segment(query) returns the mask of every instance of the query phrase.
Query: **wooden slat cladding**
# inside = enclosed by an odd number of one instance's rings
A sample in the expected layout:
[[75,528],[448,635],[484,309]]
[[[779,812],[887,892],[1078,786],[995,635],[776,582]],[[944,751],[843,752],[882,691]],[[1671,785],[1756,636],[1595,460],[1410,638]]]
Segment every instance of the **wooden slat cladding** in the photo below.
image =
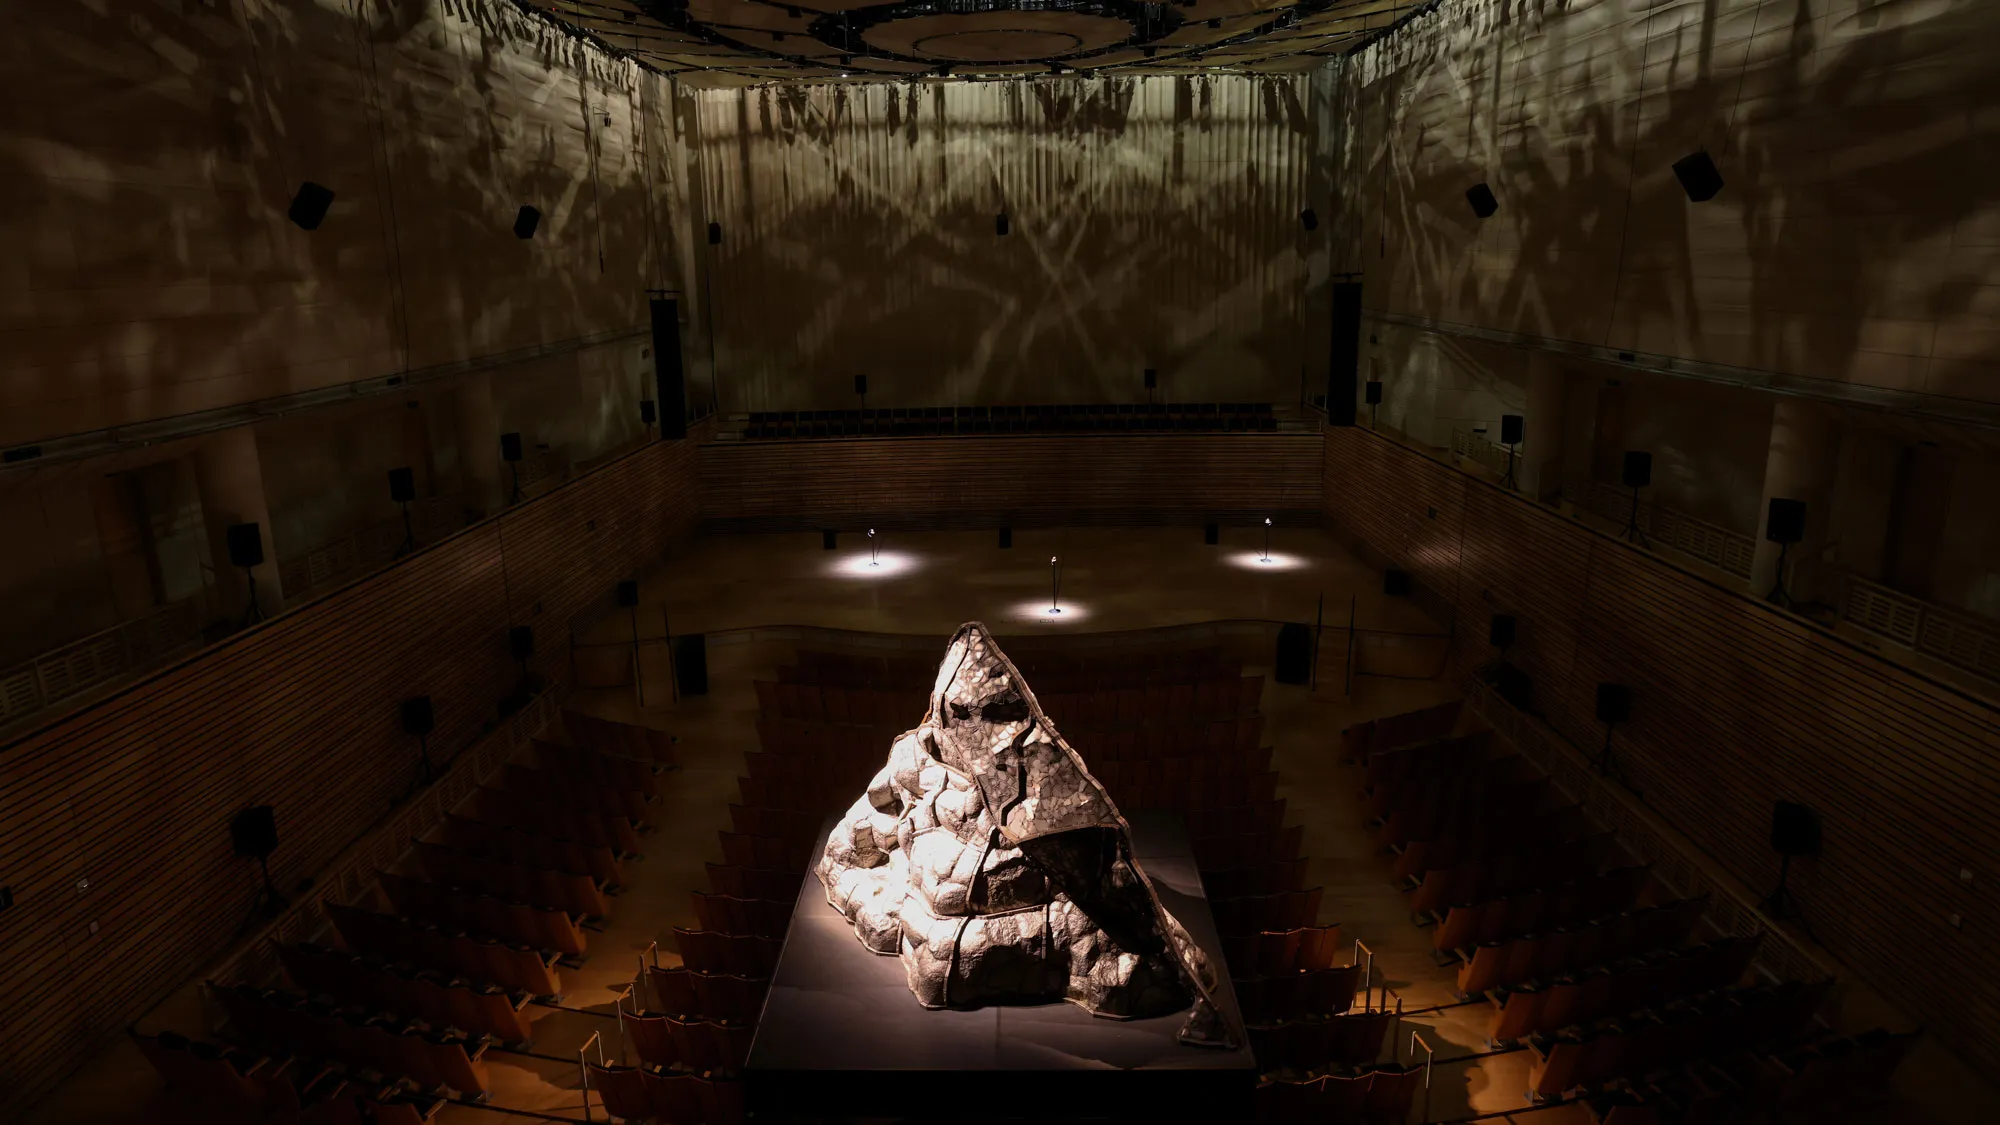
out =
[[391,810],[416,776],[416,746],[400,729],[397,701],[419,692],[433,696],[437,719],[432,752],[439,760],[472,742],[496,717],[496,704],[518,676],[507,652],[506,629],[520,622],[537,627],[542,674],[559,682],[568,674],[561,647],[571,619],[601,598],[612,583],[659,557],[696,525],[695,443],[652,444],[345,589],[171,667],[103,702],[0,749],[0,877],[18,899],[0,918],[0,993],[10,1000],[0,1035],[0,1105],[19,1105],[49,1089],[100,1044],[223,951],[249,918],[258,887],[255,863],[232,856],[227,822],[239,808],[268,802],[276,807],[280,838],[271,873],[282,889],[312,875]]
[[1320,501],[1320,440],[1312,434],[1223,434],[1205,435],[1016,436],[711,443],[701,450],[702,516],[710,524],[741,530],[769,531],[904,525],[935,529],[1012,525],[1131,525],[1274,517],[1288,513],[1316,519]]
[[[1991,969],[1991,860],[2000,850],[2000,710],[1865,652],[1794,617],[1737,595],[1622,542],[1364,430],[1331,429],[1326,437],[1327,521],[1453,596],[1461,620],[1454,668],[1461,677],[1496,655],[1486,644],[1486,615],[1511,611],[1521,623],[1512,659],[1532,675],[1535,706],[1555,730],[1587,752],[1603,744],[1603,727],[1594,720],[1594,685],[1604,680],[1633,686],[1633,715],[1616,735],[1616,757],[1632,788],[1732,876],[1755,888],[1774,885],[1779,861],[1768,845],[1772,802],[1804,801],[1824,817],[1824,852],[1794,864],[1791,880],[1815,937],[1832,953],[1981,1065],[2000,1065],[2000,1035],[1983,1014],[2000,1007],[2000,978]],[[1439,493],[1456,494],[1463,528],[1451,549],[1409,533]]]

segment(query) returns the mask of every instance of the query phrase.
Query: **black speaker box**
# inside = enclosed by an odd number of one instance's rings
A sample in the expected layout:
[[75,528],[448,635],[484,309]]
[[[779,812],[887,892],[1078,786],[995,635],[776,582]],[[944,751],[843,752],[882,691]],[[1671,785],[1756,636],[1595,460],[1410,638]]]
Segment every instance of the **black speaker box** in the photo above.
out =
[[1211,522],[1204,525],[1203,530],[1204,543],[1211,546],[1219,545],[1220,529],[1218,523]]
[[1501,418],[1501,443],[1507,445],[1517,445],[1523,442],[1525,418],[1521,415],[1503,414]]
[[1497,199],[1487,183],[1481,182],[1468,189],[1465,194],[1467,200],[1477,218],[1486,219],[1496,213],[1498,208]]
[[1337,282],[1332,287],[1330,311],[1330,346],[1325,405],[1328,426],[1351,426],[1356,424],[1356,398],[1360,375],[1359,351],[1361,334],[1363,285],[1358,282]]
[[822,537],[823,549],[828,550],[835,550],[837,545],[837,532],[832,530],[823,530]]
[[865,396],[868,391],[868,382],[866,374],[858,374],[854,376],[854,389],[856,394]]
[[307,180],[300,185],[288,209],[288,219],[306,231],[314,231],[321,225],[336,195],[331,189]]
[[1008,216],[1004,213],[996,215],[994,224],[996,237],[1002,237],[1007,236],[1010,231],[1010,225]]
[[1705,202],[1715,197],[1724,186],[1724,182],[1711,157],[1705,152],[1696,152],[1676,161],[1672,167],[1673,171],[1691,202]]
[[1652,469],[1652,454],[1647,451],[1626,451],[1623,456],[1622,473],[1623,486],[1630,488],[1642,488],[1650,485]]
[[1491,617],[1489,628],[1489,641],[1492,646],[1504,649],[1512,645],[1516,638],[1516,618],[1511,615],[1496,614]]
[[1370,405],[1380,405],[1383,400],[1383,383],[1378,380],[1371,380],[1366,382],[1364,389],[1365,402]]
[[408,467],[389,469],[388,477],[392,501],[400,504],[411,502],[416,499],[413,470]]
[[650,426],[657,420],[657,409],[655,401],[651,399],[642,399],[639,404],[642,424]]
[[226,546],[230,564],[238,568],[247,569],[262,565],[264,561],[264,554],[259,523],[245,523],[231,526],[225,532]]
[[1629,685],[1601,682],[1596,687],[1596,716],[1599,721],[1608,724],[1618,724],[1630,720],[1631,696]]
[[1411,589],[1411,579],[1408,572],[1400,569],[1389,569],[1384,572],[1383,579],[1383,591],[1385,595],[1395,597],[1408,597]]
[[1011,527],[1004,526],[999,529],[998,536],[998,547],[1004,549],[1011,549],[1013,546],[1013,537]]
[[427,695],[418,695],[402,700],[400,706],[400,716],[402,728],[406,734],[418,737],[426,736],[434,730],[435,717],[431,698]]
[[1771,835],[1772,847],[1782,856],[1812,856],[1818,854],[1821,844],[1821,827],[1817,813],[1807,805],[1779,800],[1774,806]]
[[233,817],[230,826],[233,851],[238,856],[248,858],[268,858],[275,850],[278,840],[273,806],[267,805],[244,808]]
[[624,580],[616,583],[615,594],[616,603],[619,607],[628,608],[637,607],[640,603],[638,583],[634,580]]
[[704,695],[708,692],[708,679],[705,634],[688,634],[676,637],[672,640],[676,681],[679,693],[683,696]]
[[532,239],[537,230],[541,216],[539,210],[531,205],[522,205],[518,210],[513,229],[516,238],[524,240]]
[[1503,701],[1522,711],[1532,711],[1532,680],[1526,672],[1506,661],[1499,661],[1490,669],[1487,678]]
[[510,432],[500,435],[501,448],[503,461],[508,462],[520,462],[523,458],[523,447],[521,435],[517,432]]
[[1315,231],[1319,225],[1317,216],[1314,210],[1309,207],[1301,211],[1299,217],[1304,229],[1308,231]]
[[709,245],[714,246],[720,245],[723,239],[722,226],[717,222],[710,222],[707,227],[707,240]]
[[1801,541],[1805,532],[1806,504],[1801,500],[1773,497],[1769,502],[1765,537],[1770,542],[1782,544],[1794,544]]
[[1312,659],[1312,633],[1310,627],[1301,623],[1286,623],[1281,626],[1277,637],[1275,661],[1275,676],[1278,683],[1300,685],[1310,682]]
[[1152,390],[1157,388],[1157,369],[1147,368],[1143,372],[1143,387],[1148,390]]
[[534,633],[532,627],[524,625],[510,627],[508,634],[509,649],[513,658],[518,661],[528,660],[534,655],[535,647]]
[[649,303],[656,390],[661,438],[671,440],[684,439],[687,432],[687,392],[681,342],[678,301],[670,298],[654,298]]

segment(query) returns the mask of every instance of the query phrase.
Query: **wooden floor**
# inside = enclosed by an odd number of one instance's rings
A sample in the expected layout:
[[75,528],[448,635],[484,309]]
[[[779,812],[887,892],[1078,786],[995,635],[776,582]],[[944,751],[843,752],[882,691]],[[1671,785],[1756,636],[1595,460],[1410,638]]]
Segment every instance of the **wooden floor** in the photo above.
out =
[[[640,633],[656,635],[663,612],[677,633],[709,632],[710,694],[670,704],[664,679],[649,677],[647,709],[638,707],[632,687],[580,690],[574,706],[672,731],[679,739],[681,768],[667,778],[657,821],[603,932],[591,934],[588,962],[564,973],[563,1008],[536,1008],[533,1054],[491,1053],[492,1107],[580,1121],[577,1051],[596,1032],[607,1059],[622,1053],[612,1006],[654,941],[663,964],[674,963],[669,928],[695,923],[688,891],[706,888],[703,861],[721,860],[716,832],[725,826],[744,752],[756,748],[754,679],[772,677],[796,644],[743,631],[782,625],[938,637],[967,620],[984,618],[1001,636],[1138,629],[1244,619],[1312,620],[1323,594],[1330,623],[1344,624],[1351,604],[1364,627],[1422,633],[1437,629],[1405,603],[1382,598],[1379,579],[1319,532],[1285,530],[1275,535],[1271,555],[1296,565],[1266,568],[1261,532],[1232,532],[1220,548],[1203,546],[1197,530],[1017,531],[1013,549],[1000,551],[989,533],[884,537],[873,568],[864,537],[842,536],[841,551],[822,551],[817,535],[707,538],[643,578]],[[1363,676],[1345,698],[1338,676],[1314,689],[1267,683],[1263,707],[1290,822],[1305,824],[1312,881],[1325,887],[1322,922],[1337,922],[1376,951],[1378,968],[1409,1011],[1397,1044],[1407,1062],[1412,1031],[1438,1052],[1431,1120],[1494,1114],[1551,1125],[1589,1119],[1579,1107],[1525,1110],[1525,1053],[1488,1055],[1483,1044],[1484,1004],[1454,1006],[1450,972],[1431,963],[1427,932],[1412,925],[1362,824],[1355,771],[1334,761],[1333,734],[1350,721],[1419,706],[1447,697],[1440,682]],[[134,1049],[122,1042],[109,1049],[30,1115],[32,1125],[159,1120],[158,1081]],[[1956,1111],[1968,1103],[1948,1065],[1913,1059],[1901,1083],[1911,1096],[1857,1112],[1856,1121],[1977,1121]],[[192,984],[143,1024],[189,1028],[200,1010]],[[630,639],[632,621],[614,614],[581,641],[615,646]],[[1062,617],[1046,619],[1051,554],[1063,558]],[[441,1116],[452,1125],[502,1119],[489,1108],[454,1105]]]

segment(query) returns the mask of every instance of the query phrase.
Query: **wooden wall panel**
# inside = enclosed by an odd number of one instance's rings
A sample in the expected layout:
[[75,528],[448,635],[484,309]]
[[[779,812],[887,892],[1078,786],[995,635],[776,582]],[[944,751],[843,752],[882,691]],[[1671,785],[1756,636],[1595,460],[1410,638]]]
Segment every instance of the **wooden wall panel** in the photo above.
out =
[[0,1107],[23,1104],[56,1083],[95,1048],[222,952],[249,919],[258,886],[255,864],[231,855],[227,824],[237,809],[266,802],[276,807],[281,838],[271,871],[281,889],[317,872],[404,797],[416,774],[416,746],[400,729],[397,702],[419,692],[433,696],[438,725],[430,743],[439,762],[472,741],[497,718],[496,704],[517,678],[504,638],[512,623],[538,626],[541,673],[559,683],[568,673],[563,641],[570,619],[602,597],[615,580],[658,558],[696,523],[694,442],[655,443],[366,579],[140,682],[104,702],[0,748],[0,881],[13,887],[18,902],[0,920],[0,994],[10,999],[0,1034]]
[[1455,664],[1461,677],[1486,659],[1485,614],[1509,608],[1522,618],[1516,660],[1534,674],[1536,706],[1559,733],[1586,751],[1601,745],[1603,730],[1594,720],[1594,685],[1607,680],[1633,685],[1634,719],[1617,732],[1617,755],[1632,788],[1731,875],[1756,888],[1774,885],[1779,861],[1767,842],[1772,801],[1801,800],[1823,814],[1824,853],[1794,865],[1792,881],[1814,935],[1834,955],[1981,1065],[2000,1064],[2000,1033],[1984,1015],[2000,1007],[2000,977],[1992,973],[1994,858],[2000,845],[2000,709],[1887,662],[1797,618],[1738,595],[1606,535],[1364,430],[1348,428],[1327,433],[1327,521],[1343,535],[1373,544],[1393,562],[1413,562],[1410,527],[1430,494],[1456,491],[1465,516],[1455,572],[1419,571],[1426,582],[1451,583],[1461,621]]
[[1207,435],[1019,436],[710,443],[701,450],[702,514],[707,523],[742,530],[766,531],[898,526],[934,529],[988,526],[1197,523],[1207,520],[1318,519],[1321,441],[1311,434],[1220,434]]

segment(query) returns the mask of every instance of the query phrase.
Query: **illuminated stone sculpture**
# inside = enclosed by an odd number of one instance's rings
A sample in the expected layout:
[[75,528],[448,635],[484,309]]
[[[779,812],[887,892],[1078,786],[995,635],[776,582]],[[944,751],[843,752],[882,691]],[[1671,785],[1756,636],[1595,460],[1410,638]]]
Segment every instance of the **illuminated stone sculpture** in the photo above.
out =
[[982,625],[973,622],[956,631],[938,672],[924,722],[895,739],[888,761],[828,838],[817,872],[829,898],[871,952],[902,957],[912,993],[928,1009],[1070,1001],[1097,1015],[1119,1019],[1152,1017],[1192,1008],[1178,1035],[1186,1043],[1232,1047],[1226,1025],[1213,1008],[1216,970],[1162,902],[1132,855],[1129,827],[1101,786],[1042,712],[1028,686]]

